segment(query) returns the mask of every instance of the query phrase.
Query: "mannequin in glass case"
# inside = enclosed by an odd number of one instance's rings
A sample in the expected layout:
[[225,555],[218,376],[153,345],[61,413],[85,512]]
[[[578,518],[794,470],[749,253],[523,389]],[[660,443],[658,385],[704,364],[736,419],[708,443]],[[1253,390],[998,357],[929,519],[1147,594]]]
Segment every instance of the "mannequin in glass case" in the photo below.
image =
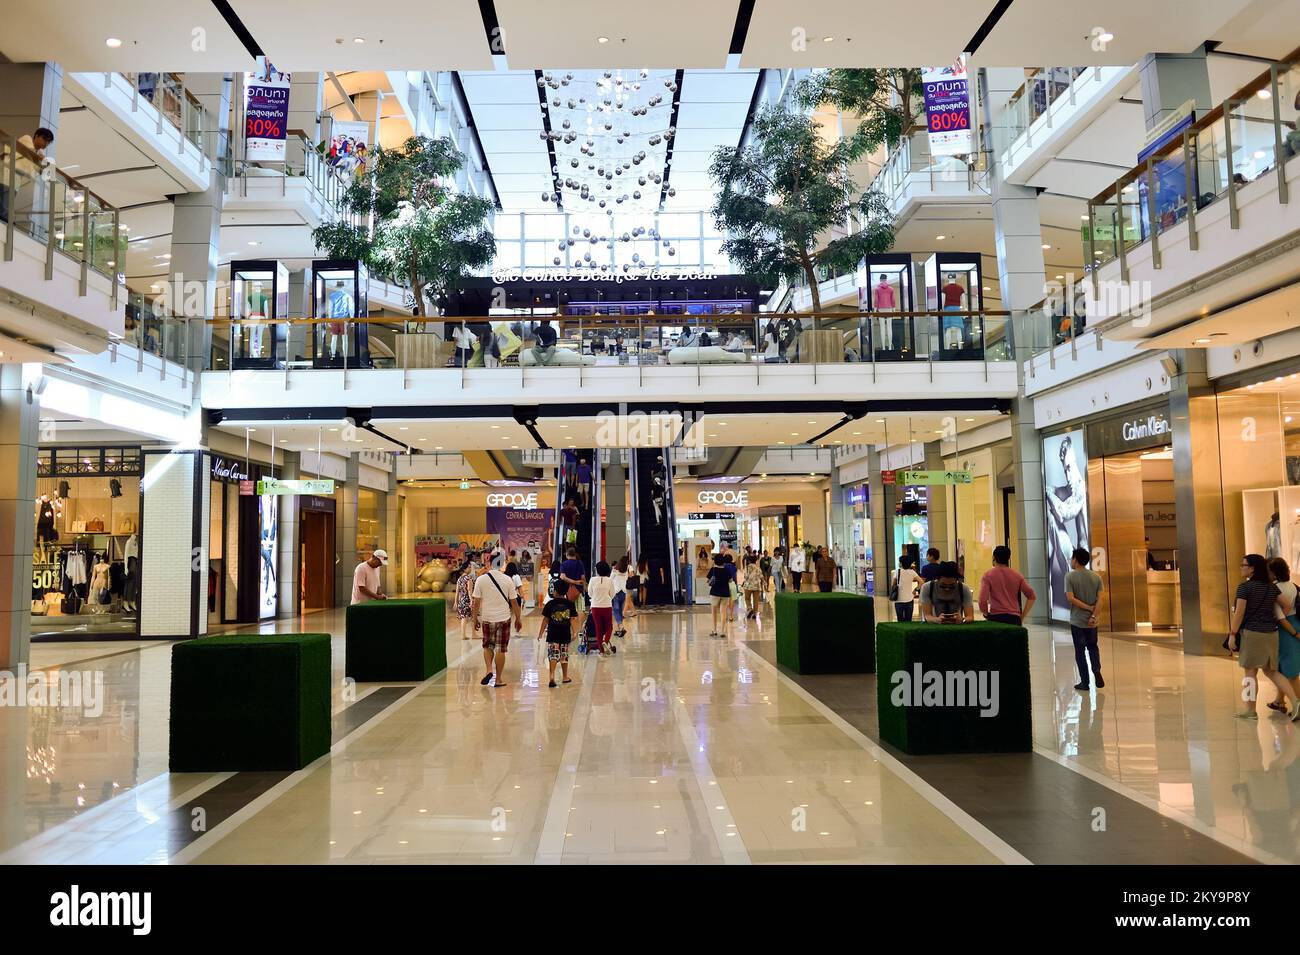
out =
[[[872,289],[872,300],[874,309],[878,312],[888,312],[897,310],[897,295],[886,274],[882,273]],[[896,319],[882,317],[879,321],[880,337],[878,348],[885,351],[893,351],[902,343],[900,334],[896,346],[895,326],[901,326],[901,322]],[[901,328],[896,329],[901,333]]]
[[1279,512],[1274,512],[1265,528],[1265,555],[1267,559],[1281,556],[1282,548],[1280,534],[1280,516]]
[[331,319],[325,327],[328,338],[327,357],[334,359],[346,356],[346,348],[347,319],[356,318],[356,306],[354,297],[349,290],[345,279],[327,281],[325,300],[325,317]]

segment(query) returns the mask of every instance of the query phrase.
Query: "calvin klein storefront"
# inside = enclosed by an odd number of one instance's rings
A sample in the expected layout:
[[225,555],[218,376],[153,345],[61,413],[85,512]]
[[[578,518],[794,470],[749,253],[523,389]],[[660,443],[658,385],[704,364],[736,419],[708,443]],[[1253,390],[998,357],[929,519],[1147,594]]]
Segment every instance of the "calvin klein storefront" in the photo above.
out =
[[1180,585],[1173,446],[1174,432],[1166,399],[1129,407],[1120,413],[1044,434],[1043,445],[1050,607],[1054,620],[1069,621],[1069,609],[1064,583],[1073,549],[1081,546],[1092,554],[1092,569],[1103,577],[1104,588],[1098,613],[1101,629],[1176,640],[1181,637]]

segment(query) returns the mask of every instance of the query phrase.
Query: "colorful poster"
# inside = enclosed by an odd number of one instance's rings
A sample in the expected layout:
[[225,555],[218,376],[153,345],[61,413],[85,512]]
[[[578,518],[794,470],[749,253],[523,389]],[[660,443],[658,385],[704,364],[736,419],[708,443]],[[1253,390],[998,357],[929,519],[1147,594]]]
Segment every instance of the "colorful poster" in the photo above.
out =
[[279,498],[274,495],[261,495],[259,499],[259,528],[260,532],[259,547],[259,619],[268,619],[276,616],[278,600],[277,571],[276,562],[278,550],[278,520]]
[[[1052,618],[1068,622],[1071,610],[1065,592],[1065,578],[1070,569],[1070,559],[1075,547],[1090,551],[1087,482],[1088,461],[1084,446],[1082,429],[1043,439],[1043,460],[1046,506],[1048,571]],[[1095,560],[1093,568],[1099,572],[1105,567],[1098,567]]]
[[973,151],[968,83],[965,63],[960,60],[951,65],[942,67],[922,67],[922,81],[931,156],[967,155]]
[[290,86],[290,74],[277,71],[264,56],[258,60],[258,71],[244,74],[245,98],[245,158],[250,161],[285,162],[285,154]]
[[503,547],[507,553],[512,549],[520,553],[527,549],[535,560],[549,542],[553,516],[548,510],[496,507],[487,509],[487,528],[489,533],[499,537]]
[[370,149],[369,138],[370,125],[365,122],[344,121],[334,120],[332,124],[332,131],[327,163],[348,176],[361,176],[366,172]]
[[470,535],[416,535],[414,539],[414,549],[417,569],[433,559],[453,559],[460,562],[470,550],[480,551],[493,549],[501,544],[500,535],[486,534],[472,534]]

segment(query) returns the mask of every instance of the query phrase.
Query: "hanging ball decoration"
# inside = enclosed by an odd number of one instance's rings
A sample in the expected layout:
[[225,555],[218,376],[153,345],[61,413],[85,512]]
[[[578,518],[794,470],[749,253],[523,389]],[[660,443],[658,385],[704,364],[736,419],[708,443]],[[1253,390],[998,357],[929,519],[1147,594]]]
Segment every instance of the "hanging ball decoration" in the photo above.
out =
[[675,256],[676,252],[676,250],[672,248],[669,248],[668,253],[669,256]]
[[633,194],[633,198],[639,200],[641,197],[641,192],[637,189]]
[[541,193],[541,198],[543,202],[549,202],[551,198],[550,194],[546,192]]
[[559,266],[562,262],[561,257],[557,256],[553,258],[553,265]]

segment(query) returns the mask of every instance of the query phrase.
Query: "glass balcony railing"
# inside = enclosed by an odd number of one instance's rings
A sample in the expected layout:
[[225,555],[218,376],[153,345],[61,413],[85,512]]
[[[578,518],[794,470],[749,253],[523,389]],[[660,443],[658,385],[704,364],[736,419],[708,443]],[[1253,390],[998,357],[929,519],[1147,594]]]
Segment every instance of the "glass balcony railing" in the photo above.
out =
[[204,149],[204,130],[210,125],[206,120],[206,111],[198,99],[186,89],[183,77],[174,73],[159,73],[141,72],[117,74],[126,81],[136,97],[151,103],[159,113],[160,121],[164,120],[178,131],[202,153]]
[[15,236],[26,235],[47,247],[46,278],[53,278],[53,254],[57,252],[82,264],[81,286],[84,294],[88,273],[93,270],[111,280],[113,301],[116,305],[126,246],[126,228],[121,224],[118,210],[75,179],[60,171],[8,133],[0,130],[0,230],[0,251],[6,261],[13,260]]
[[351,183],[351,178],[329,162],[303,131],[289,130],[286,137],[286,152],[284,166],[266,166],[234,157],[229,149],[219,160],[221,170],[227,178],[236,181],[233,187],[246,195],[249,179],[280,179],[283,188],[292,179],[307,179],[321,196],[325,204],[337,213],[344,193]]
[[210,320],[211,341],[206,370],[396,368],[400,369],[694,365],[738,365],[1012,361],[1011,326],[1006,312],[919,311],[899,312],[744,313],[703,315],[606,314],[602,315],[506,314],[460,318],[340,320],[306,319],[233,321],[224,318]]
[[1073,97],[1075,82],[1090,69],[1100,71],[1097,67],[1045,67],[1039,69],[1026,79],[1025,84],[1012,94],[1003,112],[1003,121],[1008,133],[1007,142],[1013,142],[1022,135],[1059,100]]
[[1237,193],[1244,187],[1271,174],[1275,174],[1280,201],[1286,201],[1285,164],[1300,151],[1300,64],[1279,64],[1266,71],[1219,106],[1211,110],[1089,202],[1089,219],[1084,229],[1085,250],[1093,269],[1119,258],[1122,278],[1127,279],[1127,254],[1144,243],[1154,242],[1153,253],[1158,261],[1159,237],[1176,229],[1187,230],[1194,242],[1196,213],[1226,197],[1233,227],[1237,227]]

